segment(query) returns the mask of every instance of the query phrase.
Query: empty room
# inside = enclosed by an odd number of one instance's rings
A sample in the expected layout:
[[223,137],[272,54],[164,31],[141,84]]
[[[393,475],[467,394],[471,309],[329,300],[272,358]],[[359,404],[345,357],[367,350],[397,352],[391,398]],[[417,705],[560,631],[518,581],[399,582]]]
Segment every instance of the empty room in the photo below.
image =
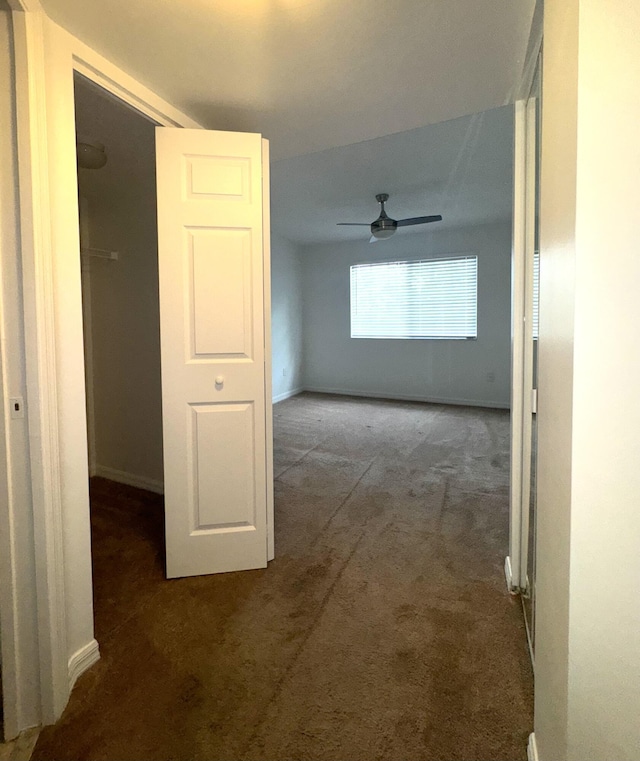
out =
[[[346,101],[327,124],[310,117],[303,129],[264,110],[259,129],[221,109],[212,131],[123,79],[119,72],[51,23],[50,128],[63,139],[51,177],[58,198],[54,274],[57,423],[60,437],[60,507],[64,592],[50,609],[66,636],[51,644],[67,654],[69,702],[60,683],[52,682],[54,721],[40,733],[33,759],[128,758],[523,758],[532,720],[532,673],[520,601],[506,586],[502,566],[509,551],[512,249],[515,109],[503,96],[526,53],[529,16],[513,44],[511,68],[479,108],[443,108],[426,120],[417,85],[413,108],[379,110],[374,128],[357,130]],[[338,52],[345,70],[352,59],[347,39],[335,50],[330,22],[301,13],[298,29],[326,25],[327,39],[318,71]],[[268,24],[274,35],[288,34],[277,15]],[[397,20],[408,34],[413,15]],[[375,59],[368,36],[359,43]],[[349,25],[359,39],[357,11]]]
[[[155,233],[154,124],[76,75],[75,91],[91,509],[94,629],[102,659],[79,680],[60,724],[42,733],[33,758],[341,758],[485,758],[522,757],[531,720],[532,681],[521,607],[506,589],[501,567],[509,549],[510,324],[514,109],[509,106],[386,137],[271,163],[271,331],[275,556],[266,569],[165,580],[192,574],[172,568],[171,523],[164,532],[161,400],[162,291],[158,302],[158,244]],[[377,239],[369,228],[384,209],[399,227]],[[379,189],[390,191],[388,201],[375,199]]]
[[0,352],[0,692],[0,760],[147,759],[467,760],[633,761],[638,749],[638,608],[634,601],[638,554],[637,385],[633,316],[637,311],[637,142],[638,9],[627,0],[397,0],[227,0],[160,3],[144,0],[0,0]]

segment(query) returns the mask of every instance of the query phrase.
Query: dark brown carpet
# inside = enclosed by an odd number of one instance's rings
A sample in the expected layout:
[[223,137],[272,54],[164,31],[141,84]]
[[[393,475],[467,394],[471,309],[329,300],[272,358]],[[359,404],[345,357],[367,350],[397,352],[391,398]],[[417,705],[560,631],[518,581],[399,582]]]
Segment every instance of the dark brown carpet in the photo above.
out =
[[42,733],[33,757],[37,761],[215,760],[372,761],[525,759],[527,735],[532,725],[532,681],[520,604],[506,593],[502,568],[508,533],[508,413],[500,411],[354,399],[305,394],[275,406],[276,452],[276,559],[267,570],[170,581],[163,580],[161,498],[96,478],[91,486],[96,628],[103,659],[79,680],[62,720]]

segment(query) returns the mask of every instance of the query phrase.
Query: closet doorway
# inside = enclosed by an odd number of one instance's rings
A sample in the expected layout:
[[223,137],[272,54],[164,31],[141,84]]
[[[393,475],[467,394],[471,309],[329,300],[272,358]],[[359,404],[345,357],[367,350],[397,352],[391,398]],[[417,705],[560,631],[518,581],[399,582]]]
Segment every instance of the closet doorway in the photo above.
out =
[[[75,74],[75,100],[89,473],[92,480],[91,506],[96,632],[100,639],[100,599],[109,599],[116,578],[122,575],[120,600],[126,605],[132,572],[121,565],[123,552],[135,566],[139,559],[157,580],[265,567],[273,552],[271,456],[269,367],[268,146],[260,135],[195,129],[160,129],[137,111]],[[102,579],[109,589],[103,594],[95,587]],[[163,449],[163,425],[168,438]]]
[[76,73],[74,79],[76,124],[87,416],[96,637],[100,643],[124,616],[123,605],[130,609],[149,591],[149,554],[153,556],[154,579],[164,579],[163,443],[161,385],[155,149],[155,123]]

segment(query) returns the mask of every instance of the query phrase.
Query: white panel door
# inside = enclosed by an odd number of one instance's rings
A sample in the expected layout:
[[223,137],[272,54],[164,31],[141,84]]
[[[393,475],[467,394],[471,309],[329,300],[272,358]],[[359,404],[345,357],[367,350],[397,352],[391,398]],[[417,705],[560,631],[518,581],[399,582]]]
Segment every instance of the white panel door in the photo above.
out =
[[265,396],[265,318],[262,162],[261,135],[158,127],[156,131],[160,303],[167,573],[168,578],[265,567],[267,563],[267,474],[266,417],[271,411]]

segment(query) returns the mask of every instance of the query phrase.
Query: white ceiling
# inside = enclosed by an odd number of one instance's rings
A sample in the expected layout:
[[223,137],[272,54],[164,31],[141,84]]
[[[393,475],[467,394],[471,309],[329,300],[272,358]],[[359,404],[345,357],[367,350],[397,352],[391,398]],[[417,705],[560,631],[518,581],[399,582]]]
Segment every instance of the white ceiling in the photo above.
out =
[[347,146],[274,162],[271,171],[272,226],[275,232],[295,242],[308,243],[368,239],[370,235],[368,228],[338,227],[337,222],[371,222],[378,216],[379,208],[374,196],[384,191],[391,196],[386,206],[388,215],[395,219],[441,213],[443,222],[399,229],[396,236],[511,219],[512,201],[513,107],[507,106],[483,113]]
[[263,132],[271,141],[273,159],[280,159],[381,137],[501,106],[510,102],[523,65],[535,0],[179,0],[108,0],[41,0],[50,17],[209,128]]
[[[396,236],[423,234],[447,228],[466,226],[510,219],[512,204],[513,107],[504,107],[384,137],[274,162],[271,166],[271,206],[273,231],[295,243],[306,244],[370,239],[367,227],[337,227],[336,222],[371,222],[378,214],[377,193],[389,193],[388,214],[396,219],[431,214],[442,214],[442,222],[399,229]],[[108,163],[100,170],[79,170],[82,195],[99,200],[100,207],[113,203],[135,203],[141,201],[135,195],[154,175],[154,127],[151,122],[78,75],[76,79],[76,125],[79,136],[106,144]]]
[[[271,191],[272,225],[274,232],[296,243],[305,244],[369,239],[369,228],[337,227],[339,221],[371,222],[378,214],[377,193],[386,192],[391,196],[386,208],[391,217],[400,218],[440,213],[443,217],[443,222],[397,230],[397,236],[422,234],[443,229],[506,220],[512,215],[513,107],[506,107],[368,141],[273,162],[271,166]],[[79,136],[106,144],[108,163],[100,170],[80,170],[80,183],[83,196],[99,199],[100,207],[119,202],[154,177],[154,127],[151,122],[78,75],[76,79],[76,125]]]

